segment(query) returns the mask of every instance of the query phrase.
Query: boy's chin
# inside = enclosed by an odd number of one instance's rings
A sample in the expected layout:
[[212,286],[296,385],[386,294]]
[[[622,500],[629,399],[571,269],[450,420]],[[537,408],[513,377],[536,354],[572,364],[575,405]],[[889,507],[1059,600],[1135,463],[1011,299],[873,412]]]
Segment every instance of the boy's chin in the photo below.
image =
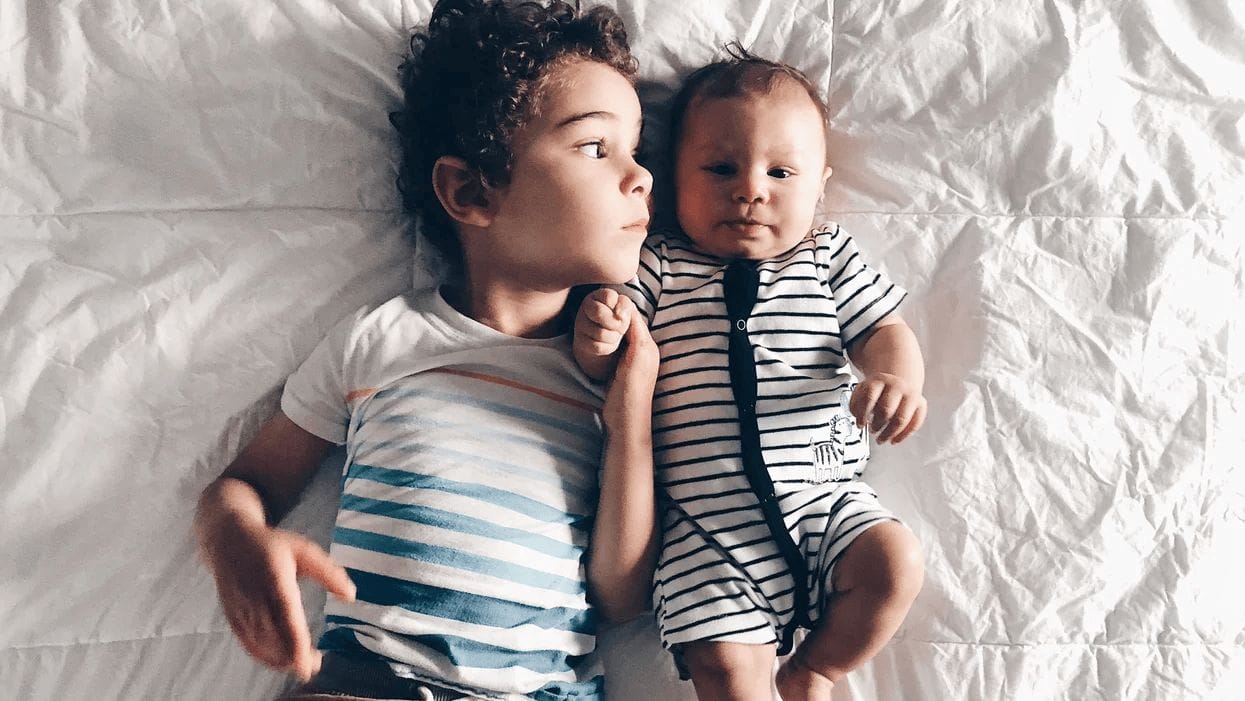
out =
[[638,266],[638,260],[629,267],[624,267],[604,268],[594,271],[593,279],[584,284],[612,285],[621,285],[631,281],[635,277]]

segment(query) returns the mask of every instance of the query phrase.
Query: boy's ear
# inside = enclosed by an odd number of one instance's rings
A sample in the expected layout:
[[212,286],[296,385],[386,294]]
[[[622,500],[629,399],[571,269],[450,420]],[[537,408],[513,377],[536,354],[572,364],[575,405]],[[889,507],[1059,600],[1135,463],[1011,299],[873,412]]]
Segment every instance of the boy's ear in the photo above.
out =
[[461,224],[483,228],[491,224],[494,213],[492,193],[483,182],[477,170],[469,166],[463,158],[442,155],[435,163],[432,170],[432,181],[435,193],[443,208],[451,218]]

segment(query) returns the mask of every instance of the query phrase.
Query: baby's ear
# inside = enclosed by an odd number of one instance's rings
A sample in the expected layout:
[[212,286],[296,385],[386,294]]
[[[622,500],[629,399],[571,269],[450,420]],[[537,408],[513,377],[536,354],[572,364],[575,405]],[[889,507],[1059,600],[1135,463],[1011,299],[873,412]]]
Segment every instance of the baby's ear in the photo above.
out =
[[436,161],[432,170],[432,181],[435,193],[443,208],[451,218],[460,224],[482,228],[490,225],[494,214],[490,199],[490,191],[484,183],[481,174],[474,168],[468,165],[464,159],[450,156],[443,156]]
[[826,183],[833,173],[833,169],[830,165],[826,165],[823,172],[821,180],[823,191]]

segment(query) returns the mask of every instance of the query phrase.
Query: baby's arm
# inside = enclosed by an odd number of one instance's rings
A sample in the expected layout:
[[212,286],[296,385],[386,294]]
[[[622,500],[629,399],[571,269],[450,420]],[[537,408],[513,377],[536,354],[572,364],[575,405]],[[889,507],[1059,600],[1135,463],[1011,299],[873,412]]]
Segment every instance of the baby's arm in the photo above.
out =
[[322,548],[304,536],[274,526],[293,506],[332,444],[308,433],[279,411],[231,464],[201,495],[194,521],[201,556],[214,575],[221,603],[231,627],[246,651],[262,663],[273,668],[292,671],[301,679],[309,679],[319,667],[319,655],[312,645],[297,583],[298,576],[312,577],[340,599],[353,599],[354,587],[343,568],[333,562]]
[[618,350],[630,324],[631,318],[638,315],[630,299],[609,288],[600,288],[588,295],[581,304],[575,319],[572,352],[581,369],[592,379],[601,382],[609,378],[618,359]]
[[914,333],[897,314],[891,312],[848,346],[847,355],[863,376],[850,399],[850,408],[859,426],[866,426],[877,435],[877,442],[899,443],[921,427],[928,407],[923,396],[924,368],[922,355]]
[[602,414],[606,432],[598,509],[591,539],[587,576],[593,600],[606,620],[617,622],[632,618],[649,608],[652,575],[655,567],[658,544],[651,430],[651,404],[658,363],[657,349],[640,314],[632,312],[614,376],[607,389]]

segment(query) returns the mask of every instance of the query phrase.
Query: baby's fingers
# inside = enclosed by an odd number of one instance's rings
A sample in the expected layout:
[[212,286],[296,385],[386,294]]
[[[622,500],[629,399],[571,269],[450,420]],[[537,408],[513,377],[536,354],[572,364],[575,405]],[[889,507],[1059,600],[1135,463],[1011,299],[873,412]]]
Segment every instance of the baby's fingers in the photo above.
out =
[[897,444],[904,440],[923,425],[927,412],[927,402],[922,396],[916,404],[916,408],[906,427],[905,427],[893,438],[892,443]]
[[878,442],[884,442],[881,434],[887,430],[901,410],[905,397],[901,392],[897,391],[894,387],[885,386],[875,404],[869,420],[869,427],[877,435]]
[[849,401],[849,410],[855,418],[857,427],[868,427],[868,418],[874,410],[875,405],[882,391],[882,387],[879,383],[863,382],[855,386]]
[[609,306],[597,301],[592,301],[585,304],[583,310],[585,315],[592,325],[620,335],[624,333],[630,320],[629,315],[629,300],[625,303],[620,300],[617,304]]
[[[875,423],[880,429],[877,435],[877,443],[886,443],[907,427],[916,410],[916,403],[911,397],[903,397],[890,415],[886,418],[885,423]],[[883,412],[877,411],[875,416]]]

